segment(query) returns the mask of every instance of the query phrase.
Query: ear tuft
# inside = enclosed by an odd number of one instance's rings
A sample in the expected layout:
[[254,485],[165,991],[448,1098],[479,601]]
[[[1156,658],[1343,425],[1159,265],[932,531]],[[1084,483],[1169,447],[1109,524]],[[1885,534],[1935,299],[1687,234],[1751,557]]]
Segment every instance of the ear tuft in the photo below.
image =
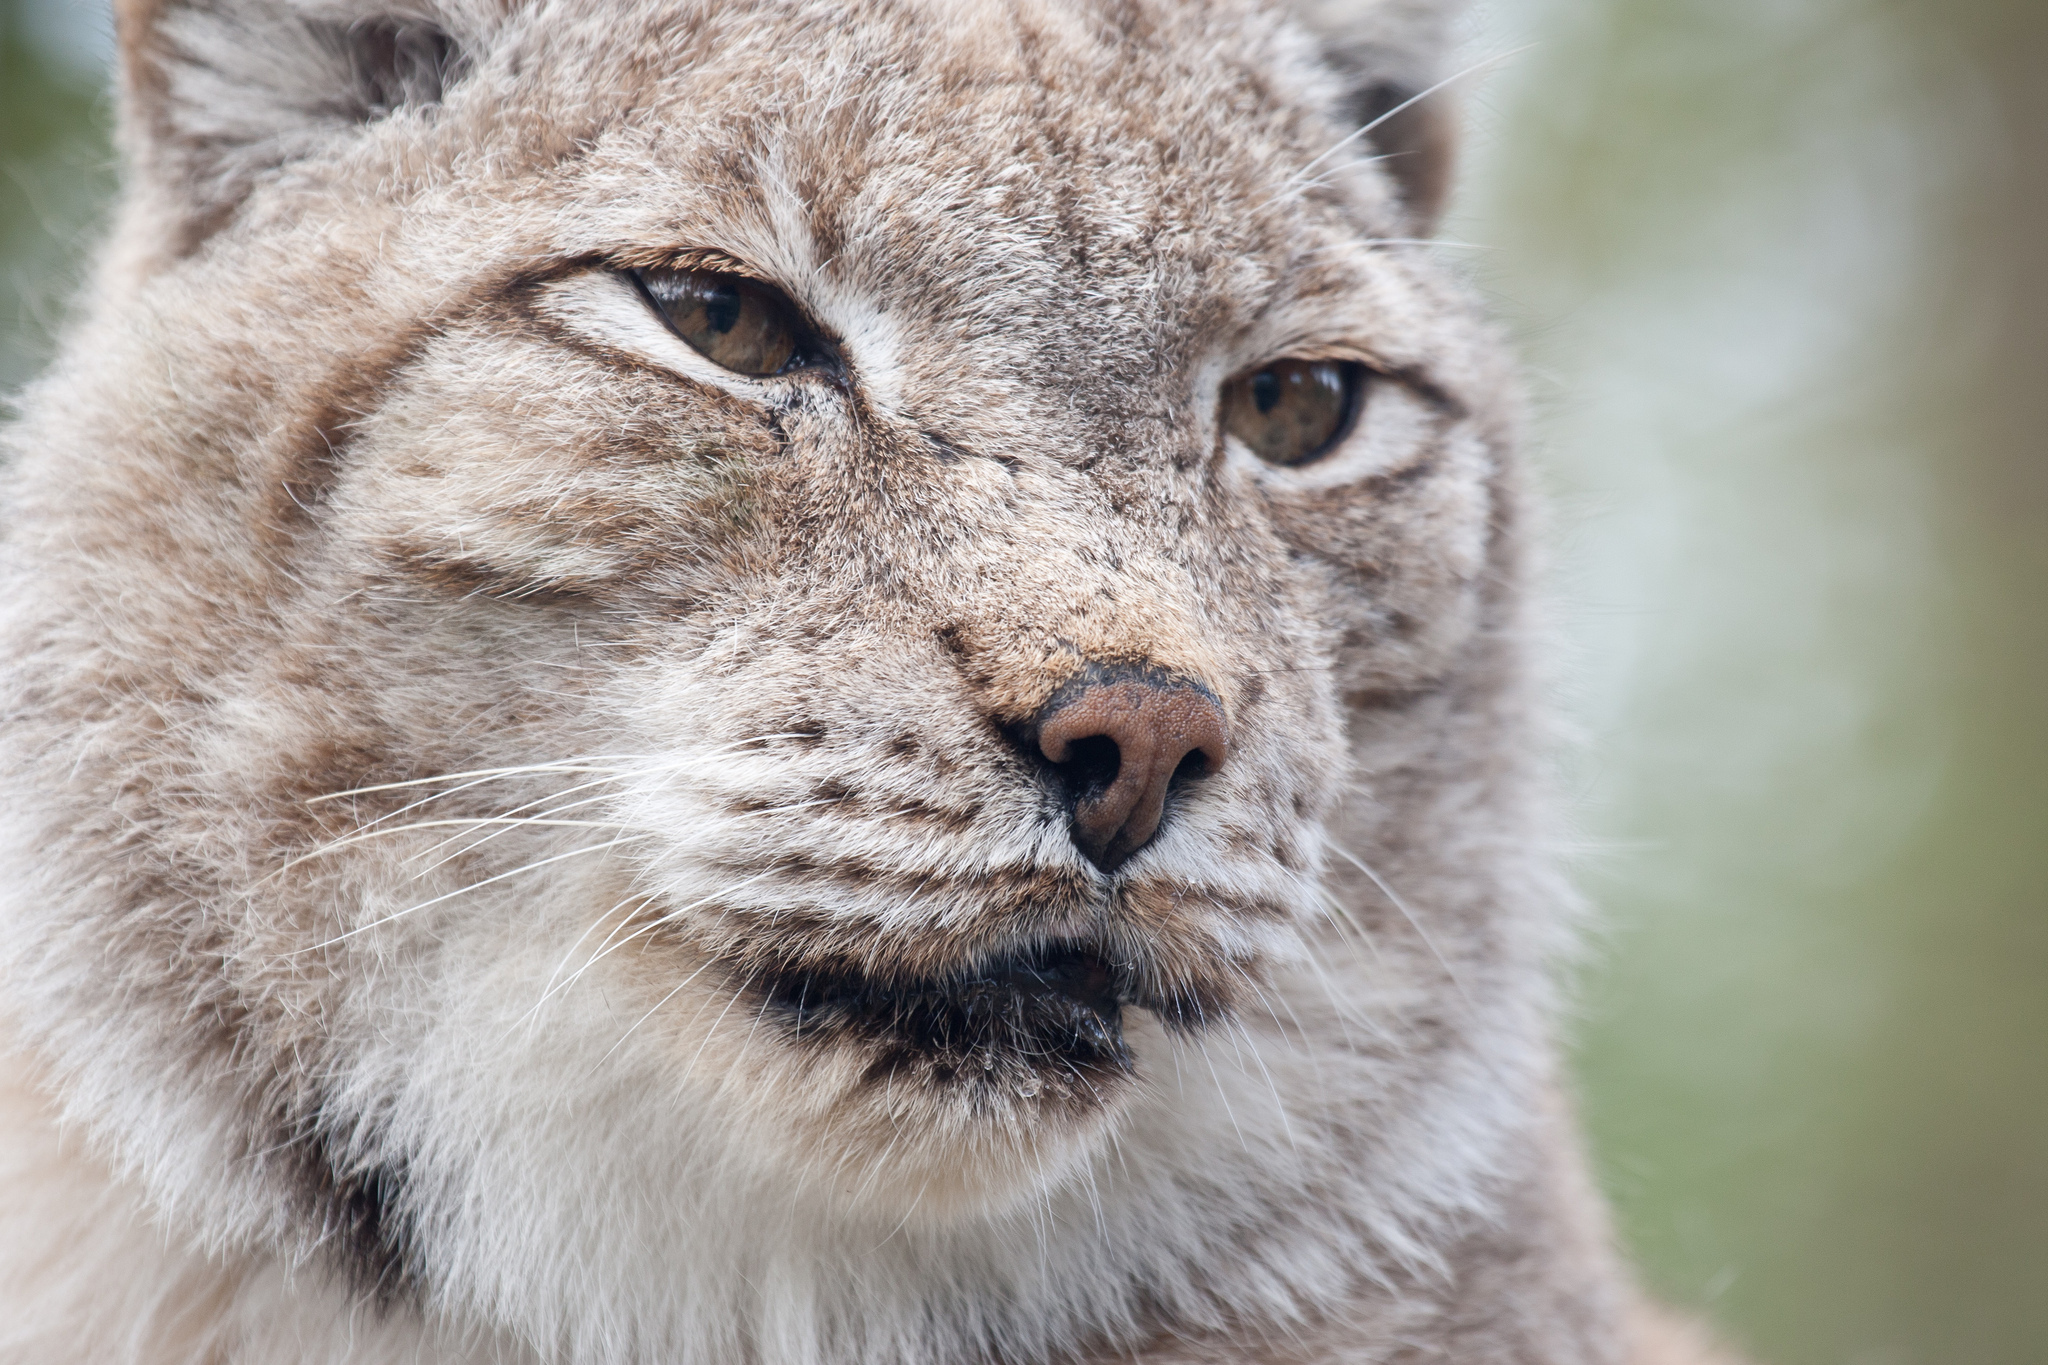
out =
[[219,228],[265,175],[337,144],[363,125],[439,104],[470,67],[468,49],[445,23],[415,11],[397,13],[321,0],[128,0],[120,19],[126,98],[122,122],[133,172],[151,182],[173,213],[171,255],[188,255]]
[[1400,192],[1413,226],[1421,234],[1433,229],[1447,201],[1454,165],[1457,119],[1449,91],[1428,92],[1443,78],[1453,23],[1464,7],[1462,0],[1287,0],[1287,8],[1319,41],[1325,57],[1346,81],[1348,114],[1369,131],[1366,135]]

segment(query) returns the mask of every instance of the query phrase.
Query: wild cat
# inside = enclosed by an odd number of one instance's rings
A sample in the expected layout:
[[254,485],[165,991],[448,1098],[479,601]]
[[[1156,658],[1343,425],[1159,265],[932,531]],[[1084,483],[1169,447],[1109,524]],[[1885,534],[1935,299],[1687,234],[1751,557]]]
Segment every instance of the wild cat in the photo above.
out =
[[1612,1256],[1557,1075],[1552,980],[1572,901],[1547,850],[1512,363],[1424,238],[1446,185],[1445,8],[1429,0],[1276,5],[1240,0],[137,0],[119,14],[125,194],[75,322],[7,437],[0,950],[8,1057],[0,1126],[0,1355],[12,1362],[302,1362],[1654,1362],[1707,1356],[1644,1309]]

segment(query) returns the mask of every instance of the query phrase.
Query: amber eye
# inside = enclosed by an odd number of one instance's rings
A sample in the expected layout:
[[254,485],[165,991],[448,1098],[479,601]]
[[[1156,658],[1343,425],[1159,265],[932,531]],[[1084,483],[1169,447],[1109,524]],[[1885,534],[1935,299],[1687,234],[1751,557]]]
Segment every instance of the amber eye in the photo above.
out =
[[757,377],[777,374],[814,361],[816,348],[806,344],[809,335],[795,306],[779,291],[741,275],[705,270],[640,269],[629,272],[649,301],[681,338],[713,362],[737,373]]
[[1262,460],[1282,467],[1307,464],[1328,453],[1348,432],[1359,407],[1370,373],[1360,364],[1337,361],[1280,360],[1228,382],[1222,392],[1221,419],[1224,430],[1242,441]]

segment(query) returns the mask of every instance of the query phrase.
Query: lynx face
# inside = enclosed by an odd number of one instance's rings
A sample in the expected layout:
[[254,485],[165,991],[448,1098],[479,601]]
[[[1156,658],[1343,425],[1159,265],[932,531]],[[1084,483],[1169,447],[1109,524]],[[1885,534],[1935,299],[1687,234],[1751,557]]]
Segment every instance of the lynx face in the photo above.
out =
[[[1173,2],[1089,7],[568,4],[422,27],[265,29],[238,10],[144,14],[135,61],[176,117],[164,153],[206,157],[162,242],[111,266],[59,403],[43,405],[15,511],[14,786],[54,813],[23,836],[21,901],[25,942],[95,939],[146,1039],[45,1044],[153,1124],[184,1147],[135,1157],[183,1199],[232,1236],[326,1246],[383,1288],[496,1282],[446,1248],[573,1240],[555,1185],[702,1218],[702,1184],[761,1191],[779,1217],[941,1229],[1006,1215],[1101,1171],[1127,1123],[1314,960],[1331,931],[1329,822],[1353,781],[1345,712],[1439,689],[1479,626],[1500,521],[1501,370],[1488,336],[1421,248],[1306,33],[1259,9]],[[355,82],[350,120],[293,91],[339,69]],[[266,141],[237,131],[259,96],[304,114]]]

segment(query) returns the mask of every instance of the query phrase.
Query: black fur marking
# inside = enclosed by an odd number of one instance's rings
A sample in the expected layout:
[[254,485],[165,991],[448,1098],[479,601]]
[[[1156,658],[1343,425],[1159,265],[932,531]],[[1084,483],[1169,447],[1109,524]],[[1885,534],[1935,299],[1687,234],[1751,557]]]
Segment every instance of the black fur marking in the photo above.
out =
[[372,1160],[345,1155],[344,1145],[317,1118],[310,1123],[294,1124],[282,1150],[289,1160],[289,1177],[303,1216],[316,1228],[316,1244],[332,1265],[363,1298],[381,1310],[401,1302],[419,1300],[421,1264],[416,1226],[408,1206],[407,1173],[403,1160]]
[[982,1075],[996,1066],[1048,1067],[1072,1074],[1128,1073],[1133,1063],[1123,1037],[1121,1010],[1133,1000],[1131,974],[1087,946],[1067,943],[996,957],[952,975],[893,983],[850,970],[813,970],[765,974],[767,1008],[798,1038],[858,1039],[879,1047],[875,1075],[892,1075],[904,1060],[921,1061],[939,1081]]

